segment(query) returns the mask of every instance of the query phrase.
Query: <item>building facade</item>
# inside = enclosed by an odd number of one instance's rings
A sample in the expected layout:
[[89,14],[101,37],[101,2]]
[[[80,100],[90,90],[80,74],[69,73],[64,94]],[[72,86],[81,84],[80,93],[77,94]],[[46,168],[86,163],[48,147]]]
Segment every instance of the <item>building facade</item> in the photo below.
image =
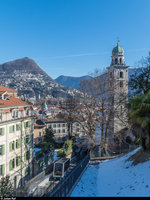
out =
[[111,127],[112,133],[116,134],[118,132],[124,128],[127,127],[127,110],[126,106],[128,102],[128,71],[129,65],[128,67],[125,63],[124,51],[122,47],[120,46],[119,45],[119,40],[117,43],[117,46],[113,48],[112,52],[111,61],[111,65],[107,68],[108,72],[108,78],[109,76],[111,91],[108,87],[108,95],[110,95],[113,102],[112,101],[113,107],[112,105],[113,114],[113,118],[111,122]]
[[[48,118],[44,120],[47,128],[51,127],[53,129],[54,133],[54,134],[56,141],[60,141],[61,142],[62,140],[66,140],[68,137],[68,127],[67,122],[63,119],[56,119],[58,118],[48,119]],[[84,132],[80,124],[76,122],[74,122],[72,126],[72,136],[81,137],[84,133]]]
[[0,86],[0,178],[3,176],[9,175],[12,182],[15,188],[23,186],[26,180],[29,180],[32,176],[32,165],[33,143],[34,118],[33,115],[32,104],[28,102],[20,100],[17,96],[17,91],[6,87]]

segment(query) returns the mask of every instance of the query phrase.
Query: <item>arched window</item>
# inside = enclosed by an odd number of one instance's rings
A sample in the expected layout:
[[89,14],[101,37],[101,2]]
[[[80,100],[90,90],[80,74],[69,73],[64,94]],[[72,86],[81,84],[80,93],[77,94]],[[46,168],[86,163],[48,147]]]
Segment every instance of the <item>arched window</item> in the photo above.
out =
[[122,58],[120,58],[120,64],[122,64]]
[[120,78],[123,78],[123,72],[120,72]]
[[123,85],[123,81],[120,81],[120,86],[122,89]]
[[117,58],[115,58],[115,64],[117,64]]

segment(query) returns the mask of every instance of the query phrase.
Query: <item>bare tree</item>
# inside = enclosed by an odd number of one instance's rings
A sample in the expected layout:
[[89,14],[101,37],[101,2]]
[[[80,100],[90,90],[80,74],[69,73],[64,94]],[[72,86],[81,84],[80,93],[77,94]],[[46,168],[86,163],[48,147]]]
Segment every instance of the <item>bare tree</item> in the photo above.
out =
[[80,89],[83,95],[82,101],[82,110],[84,107],[84,112],[80,112],[80,116],[79,119],[83,119],[80,121],[84,121],[84,128],[86,132],[93,141],[93,145],[94,147],[95,137],[96,127],[99,127],[100,131],[101,141],[100,140],[101,146],[101,151],[105,151],[106,154],[109,149],[108,148],[108,140],[113,140],[114,136],[114,121],[124,128],[127,124],[127,118],[125,113],[127,113],[126,103],[128,98],[127,97],[128,93],[123,89],[125,88],[120,87],[120,82],[117,81],[108,71],[106,72],[101,73],[97,70],[96,70],[92,79],[87,79],[82,81],[80,85]]
[[69,139],[71,139],[73,130],[73,124],[75,121],[75,114],[77,107],[77,100],[76,100],[73,98],[67,98],[65,101],[61,102],[60,103],[60,107],[63,111],[63,116],[65,120],[67,123],[68,133]]

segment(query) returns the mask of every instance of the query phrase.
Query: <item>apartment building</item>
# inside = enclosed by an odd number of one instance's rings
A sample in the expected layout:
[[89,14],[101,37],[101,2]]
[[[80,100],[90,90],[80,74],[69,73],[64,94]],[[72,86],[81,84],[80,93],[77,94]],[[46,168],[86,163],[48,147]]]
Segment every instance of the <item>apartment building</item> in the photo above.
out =
[[32,105],[30,102],[23,101],[17,97],[17,91],[0,85],[0,180],[2,176],[9,175],[12,182],[15,188],[21,187],[24,183],[32,177],[32,166],[33,144],[33,139],[34,121]]
[[[68,135],[68,125],[66,121],[64,119],[54,118],[52,119],[46,118],[42,120],[45,122],[47,128],[51,127],[53,129],[55,138],[58,141],[60,141],[64,139],[67,139]],[[81,137],[84,133],[84,132],[80,124],[76,122],[74,122],[72,126],[72,136]]]

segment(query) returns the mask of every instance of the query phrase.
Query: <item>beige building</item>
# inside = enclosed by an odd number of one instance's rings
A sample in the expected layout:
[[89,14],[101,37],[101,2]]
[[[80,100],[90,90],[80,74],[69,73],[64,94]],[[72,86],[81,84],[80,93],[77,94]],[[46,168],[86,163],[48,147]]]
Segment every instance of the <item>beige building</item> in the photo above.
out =
[[0,178],[3,176],[9,175],[15,188],[22,186],[26,181],[32,177],[32,165],[33,143],[33,139],[34,121],[32,108],[32,104],[28,102],[20,100],[17,96],[17,91],[6,87],[0,86]]
[[38,119],[35,121],[34,128],[34,144],[36,144],[36,145],[43,140],[45,133],[45,131],[46,125],[43,123],[42,122],[40,119]]

